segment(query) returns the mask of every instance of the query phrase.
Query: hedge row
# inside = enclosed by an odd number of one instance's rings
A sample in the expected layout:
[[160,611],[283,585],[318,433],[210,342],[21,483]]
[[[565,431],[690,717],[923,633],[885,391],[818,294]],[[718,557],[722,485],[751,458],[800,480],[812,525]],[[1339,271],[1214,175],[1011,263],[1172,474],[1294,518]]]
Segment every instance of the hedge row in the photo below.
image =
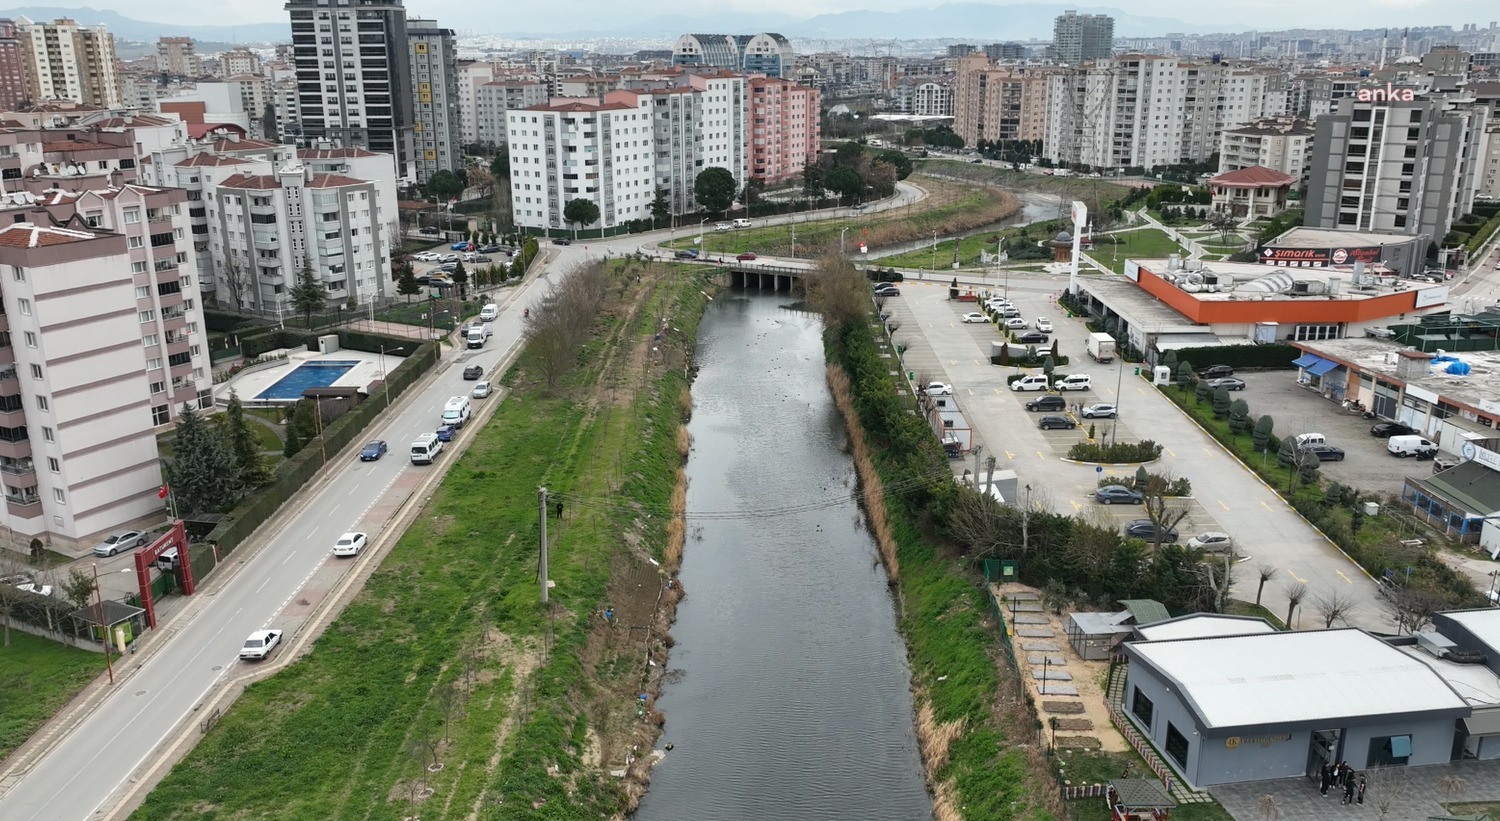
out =
[[[325,428],[320,437],[315,437],[296,455],[277,466],[275,479],[253,496],[244,500],[227,514],[226,518],[209,534],[208,541],[218,543],[221,557],[232,551],[264,522],[270,520],[280,507],[313,479],[323,465],[323,452],[332,458],[353,441],[360,439],[367,428],[384,410],[383,397],[372,397]],[[387,375],[387,385],[392,402],[440,361],[440,348],[437,342],[425,342]],[[341,345],[348,349],[369,351],[372,343],[377,351],[381,340],[387,340],[387,350],[402,342],[409,344],[413,341],[365,333],[339,332]]]
[[1189,361],[1198,369],[1220,364],[1238,368],[1280,369],[1286,370],[1296,369],[1292,362],[1304,353],[1288,344],[1209,346],[1179,349],[1175,353],[1178,362]]

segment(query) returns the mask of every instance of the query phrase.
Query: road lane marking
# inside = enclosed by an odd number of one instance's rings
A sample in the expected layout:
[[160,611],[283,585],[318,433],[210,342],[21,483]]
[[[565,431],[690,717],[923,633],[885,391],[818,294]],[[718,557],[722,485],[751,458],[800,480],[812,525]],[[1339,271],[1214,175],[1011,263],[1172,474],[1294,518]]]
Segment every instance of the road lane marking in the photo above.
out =
[[1165,452],[1171,457],[1175,458],[1175,453],[1169,448],[1164,447]]
[[1076,511],[1082,511],[1082,506],[1076,501],[1070,500]]
[[1265,501],[1260,501],[1260,504],[1268,511],[1275,512]]
[[1036,451],[1039,460],[1045,460],[1046,458],[1040,450]]
[[262,583],[257,589],[256,587],[255,593],[259,593],[268,585],[271,579],[269,575]]
[[1294,571],[1287,567],[1288,574],[1299,583],[1307,583],[1307,579],[1299,577]]
[[1229,506],[1222,500],[1218,500],[1218,504],[1226,511],[1230,510]]
[[1354,582],[1340,570],[1336,569],[1336,573],[1347,583],[1352,585]]

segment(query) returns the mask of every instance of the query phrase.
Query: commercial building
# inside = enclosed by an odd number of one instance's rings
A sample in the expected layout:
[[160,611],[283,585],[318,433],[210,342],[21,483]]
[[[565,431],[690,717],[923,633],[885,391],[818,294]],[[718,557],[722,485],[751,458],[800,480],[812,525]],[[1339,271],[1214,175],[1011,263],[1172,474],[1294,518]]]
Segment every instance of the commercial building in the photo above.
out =
[[400,0],[288,0],[285,7],[290,14],[299,99],[299,136],[308,141],[327,140],[393,156],[402,177],[413,177],[412,129],[413,125],[409,42],[405,9]]
[[508,112],[545,104],[548,99],[546,84],[535,81],[491,81],[479,85],[476,90],[474,107],[476,126],[476,142],[499,146],[507,144],[506,120]]
[[434,20],[410,19],[406,27],[410,49],[409,61],[413,102],[413,165],[418,183],[425,183],[436,171],[461,169],[463,161],[460,132],[459,91],[454,31],[440,28]]
[[27,56],[23,39],[14,20],[0,18],[0,111],[10,111],[21,106],[23,102],[29,99],[29,93],[27,85]]
[[113,37],[104,26],[83,26],[70,19],[59,19],[49,23],[35,23],[23,17],[15,19],[24,44],[29,98],[34,102],[66,100],[107,108],[120,106],[121,98],[118,64]]
[[777,33],[760,33],[751,35],[687,34],[680,36],[674,44],[672,62],[674,66],[710,67],[751,74],[764,74],[771,77],[790,78],[795,65],[796,55],[788,39]]
[[179,77],[197,78],[203,75],[202,59],[196,53],[194,41],[189,37],[160,37],[157,43],[156,66],[158,72]]
[[972,147],[982,140],[996,143],[1013,140],[1042,140],[1046,134],[1048,73],[1055,70],[1026,66],[991,66],[987,58],[971,56],[958,60],[953,87],[954,130]]
[[1089,14],[1081,15],[1069,9],[1055,19],[1053,48],[1057,61],[1067,64],[1076,64],[1083,61],[1109,57],[1113,47],[1114,19],[1106,15]]
[[1407,234],[1440,241],[1458,218],[1472,209],[1488,113],[1481,108],[1459,108],[1438,99],[1367,101],[1348,98],[1338,101],[1337,112],[1318,120],[1309,174],[1305,224],[1314,227]]
[[1310,123],[1300,118],[1285,116],[1255,120],[1247,125],[1222,131],[1219,148],[1220,160],[1219,173],[1262,167],[1282,173],[1297,181],[1296,187],[1301,188],[1305,183],[1314,130]]
[[799,177],[810,160],[816,162],[821,150],[821,116],[818,90],[775,78],[750,77],[750,175],[767,183],[775,183]]

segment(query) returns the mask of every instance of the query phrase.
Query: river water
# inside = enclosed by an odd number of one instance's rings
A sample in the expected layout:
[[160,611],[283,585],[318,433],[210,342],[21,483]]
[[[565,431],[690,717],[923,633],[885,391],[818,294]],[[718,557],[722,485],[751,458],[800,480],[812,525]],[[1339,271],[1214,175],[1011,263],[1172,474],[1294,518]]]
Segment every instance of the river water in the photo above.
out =
[[847,436],[826,388],[820,322],[815,315],[787,307],[789,298],[728,291],[711,305],[700,326],[689,461],[688,526],[680,577],[687,596],[678,609],[668,681],[658,705],[667,717],[659,747],[675,746],[658,766],[635,818],[639,821],[778,821],[916,821],[932,817],[913,728],[908,668],[884,571],[852,493],[855,483],[851,458],[840,449]]

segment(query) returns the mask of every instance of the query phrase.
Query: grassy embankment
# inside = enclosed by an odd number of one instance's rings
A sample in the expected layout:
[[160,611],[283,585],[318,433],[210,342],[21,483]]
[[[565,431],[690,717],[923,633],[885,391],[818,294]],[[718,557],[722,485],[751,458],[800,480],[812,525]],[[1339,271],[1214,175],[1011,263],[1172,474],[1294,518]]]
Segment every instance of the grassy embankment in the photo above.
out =
[[[793,257],[793,228],[795,232],[796,257],[817,258],[827,249],[839,247],[841,230],[848,229],[844,237],[845,249],[853,257],[857,257],[857,243],[863,240],[873,250],[933,236],[934,229],[944,235],[994,223],[1018,212],[1021,206],[1012,194],[993,188],[980,188],[913,175],[909,181],[927,190],[929,196],[916,203],[888,211],[867,212],[851,216],[764,227],[723,231],[706,230],[702,235],[704,251],[716,257],[751,251],[761,255]],[[694,248],[695,234],[663,243],[664,248]]]
[[1143,228],[1138,230],[1124,231],[1099,238],[1092,251],[1086,253],[1101,265],[1117,273],[1123,273],[1126,260],[1131,258],[1146,259],[1162,259],[1173,253],[1186,255],[1185,250],[1170,236],[1157,228]]
[[9,647],[0,648],[0,700],[0,762],[9,755],[95,678],[104,672],[104,656],[15,630],[11,630]]
[[[656,687],[643,676],[646,655],[661,657],[667,642],[659,572],[648,557],[673,567],[682,534],[669,517],[640,514],[681,504],[680,469],[687,442],[681,423],[690,407],[683,367],[709,284],[694,270],[638,266],[615,277],[596,339],[578,352],[578,368],[550,393],[528,354],[506,379],[513,389],[367,584],[300,661],[248,690],[134,813],[137,819],[273,816],[286,819],[405,818],[571,819],[609,817],[627,810],[645,774],[644,761],[635,762],[627,779],[612,778],[634,744],[648,750],[660,716],[636,704],[636,693]],[[550,520],[552,610],[537,604],[537,487],[566,499],[563,517]],[[653,623],[654,632],[610,629],[600,615],[612,605],[621,624]],[[682,333],[652,347],[652,337],[667,317]]]

